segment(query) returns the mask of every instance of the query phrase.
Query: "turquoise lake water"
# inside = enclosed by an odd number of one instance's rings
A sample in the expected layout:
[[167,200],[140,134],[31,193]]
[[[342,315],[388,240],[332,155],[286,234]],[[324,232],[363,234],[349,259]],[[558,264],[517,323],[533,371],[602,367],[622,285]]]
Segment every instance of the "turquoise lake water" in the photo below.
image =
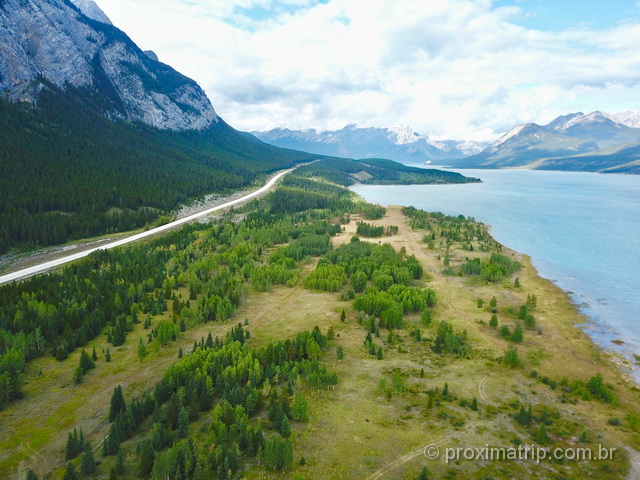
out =
[[[602,347],[622,353],[629,358],[632,353],[640,353],[640,176],[610,175],[586,173],[514,170],[456,170],[465,175],[483,179],[481,184],[421,186],[378,186],[358,185],[351,188],[371,203],[407,205],[430,211],[438,211],[450,215],[465,215],[492,226],[492,234],[500,243],[530,256],[540,275],[551,280],[564,290],[570,292],[572,299],[593,322],[582,327]],[[631,374],[640,382],[640,370]],[[612,344],[612,340],[623,340],[623,345]]]

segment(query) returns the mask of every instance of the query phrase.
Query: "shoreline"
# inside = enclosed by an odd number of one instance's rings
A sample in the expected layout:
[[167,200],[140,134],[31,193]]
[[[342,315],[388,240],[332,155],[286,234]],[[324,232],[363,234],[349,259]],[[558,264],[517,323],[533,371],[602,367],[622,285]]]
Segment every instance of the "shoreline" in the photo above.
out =
[[[542,282],[546,282],[552,288],[556,289],[571,305],[580,321],[576,321],[572,322],[572,327],[584,334],[589,340],[594,347],[601,351],[601,353],[608,357],[608,360],[624,379],[628,385],[640,388],[640,380],[634,379],[633,372],[638,370],[631,368],[631,360],[623,356],[622,353],[609,348],[598,341],[584,329],[589,325],[602,325],[583,311],[581,306],[573,299],[573,293],[565,290],[557,284],[555,279],[551,279],[546,277],[541,274],[533,259],[528,255],[516,252],[526,258],[529,265]],[[510,251],[517,252],[509,247],[503,245],[503,247]]]
[[[640,359],[636,360],[632,351],[621,347],[629,344],[617,338],[621,335],[614,331],[612,326],[600,322],[585,311],[589,304],[582,304],[576,298],[576,293],[565,289],[558,284],[559,280],[543,275],[540,270],[540,266],[536,264],[536,259],[527,254],[518,251],[498,241],[507,250],[527,259],[528,263],[542,281],[546,281],[564,295],[574,308],[581,321],[575,322],[573,326],[584,333],[596,347],[600,349],[603,354],[610,356],[615,367],[620,370],[630,384],[640,388],[640,367]],[[597,337],[587,330],[592,326],[611,330],[607,333],[603,333],[607,342],[598,341]],[[489,233],[497,242],[492,232],[493,226],[489,224],[483,224],[488,227]]]
[[[621,346],[614,342],[613,334],[611,335],[610,346],[597,341],[595,337],[586,330],[589,325],[595,325],[601,327],[610,327],[607,325],[599,322],[587,314],[579,303],[574,298],[575,293],[564,289],[558,284],[556,279],[550,278],[541,274],[540,269],[536,264],[536,259],[527,254],[521,252],[510,247],[497,240],[492,233],[493,226],[479,221],[474,220],[486,226],[491,237],[505,249],[505,251],[517,257],[524,264],[531,268],[535,276],[542,282],[546,284],[564,298],[571,307],[576,318],[570,322],[572,328],[584,335],[589,340],[590,344],[606,357],[612,368],[618,372],[627,385],[633,388],[640,388],[640,377],[636,378],[634,372],[640,375],[640,369],[634,367],[634,361],[633,352],[628,352],[628,357],[624,355],[625,352],[616,351],[612,345]],[[388,204],[385,208],[404,208],[404,205]],[[360,198],[366,201],[359,193],[352,192]]]
[[[433,199],[429,199],[429,190],[407,189],[406,194],[396,190],[362,189],[362,198],[373,203],[390,204],[406,203],[427,211],[439,211],[455,216],[459,213],[488,225],[493,238],[507,246],[514,245],[528,255],[539,276],[551,282],[567,296],[581,316],[581,320],[576,322],[576,327],[587,334],[592,342],[613,358],[615,362],[636,385],[640,385],[640,338],[635,327],[636,318],[640,313],[633,293],[633,269],[624,270],[624,265],[617,257],[611,258],[610,243],[622,248],[629,248],[629,241],[612,239],[607,243],[596,241],[597,251],[588,240],[590,234],[597,234],[597,229],[592,228],[594,214],[584,217],[591,223],[578,228],[572,219],[568,222],[581,237],[572,234],[568,239],[557,239],[557,248],[550,248],[550,240],[560,234],[558,216],[553,218],[548,234],[531,233],[545,228],[544,215],[554,215],[554,210],[549,210],[550,202],[542,202],[540,214],[535,214],[535,209],[528,207],[504,209],[505,221],[501,220],[502,210],[488,211],[497,202],[504,200],[522,201],[513,189],[521,184],[519,179],[515,184],[507,183],[514,178],[507,176],[496,176],[489,179],[495,184],[490,190],[480,190],[477,205],[473,204],[476,190],[472,190],[458,189],[454,193],[433,191]],[[536,176],[522,179],[522,187],[527,189],[533,181],[536,187],[530,201],[539,202],[541,191],[554,193],[554,188],[568,180],[558,183]],[[606,186],[627,188],[632,192],[637,189],[637,183],[617,182],[588,184],[594,190]],[[534,215],[533,219],[520,224],[516,220],[518,215]],[[572,207],[559,209],[563,215],[580,214]],[[626,221],[614,223],[617,232],[628,225]],[[569,195],[569,205],[575,204],[575,195]],[[493,224],[497,224],[502,235],[497,235]],[[568,185],[579,183],[579,177],[575,177]],[[575,172],[567,172],[567,178],[574,178]],[[628,266],[637,264],[636,258]],[[464,208],[470,201],[469,208]]]

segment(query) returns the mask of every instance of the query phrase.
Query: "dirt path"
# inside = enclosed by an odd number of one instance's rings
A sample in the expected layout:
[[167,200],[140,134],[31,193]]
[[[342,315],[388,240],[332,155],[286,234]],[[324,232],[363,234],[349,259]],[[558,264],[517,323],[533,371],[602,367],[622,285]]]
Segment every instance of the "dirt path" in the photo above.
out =
[[384,477],[384,476],[400,466],[422,455],[429,461],[440,461],[442,458],[443,452],[440,446],[450,441],[461,437],[463,433],[443,436],[431,441],[428,445],[421,447],[406,454],[375,472],[366,479],[369,480],[377,480]]

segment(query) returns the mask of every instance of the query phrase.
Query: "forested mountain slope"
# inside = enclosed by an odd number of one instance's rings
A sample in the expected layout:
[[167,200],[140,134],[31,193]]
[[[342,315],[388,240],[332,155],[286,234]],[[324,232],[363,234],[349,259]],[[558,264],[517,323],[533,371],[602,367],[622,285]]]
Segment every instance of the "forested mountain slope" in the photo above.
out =
[[75,89],[63,91],[51,85],[41,92],[36,107],[0,100],[0,242],[0,253],[19,245],[52,245],[79,238],[140,227],[173,209],[186,200],[214,191],[218,192],[249,185],[258,175],[287,167],[314,157],[310,154],[279,149],[240,134],[221,120],[205,129],[179,132],[155,129],[143,124],[108,120],[91,105],[91,98]]

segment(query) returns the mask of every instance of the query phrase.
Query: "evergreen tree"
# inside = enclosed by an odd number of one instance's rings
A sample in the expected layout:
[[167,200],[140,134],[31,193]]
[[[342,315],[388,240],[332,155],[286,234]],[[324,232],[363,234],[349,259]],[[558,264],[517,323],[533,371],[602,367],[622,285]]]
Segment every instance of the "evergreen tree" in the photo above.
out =
[[508,366],[512,368],[517,368],[522,365],[517,348],[511,345],[510,345],[505,352],[503,359],[503,362]]
[[142,447],[138,464],[138,475],[142,477],[146,477],[150,474],[153,467],[154,459],[154,452],[152,447],[149,441],[145,441]]
[[516,343],[521,343],[523,340],[523,333],[522,328],[518,325],[511,336],[511,341],[515,342]]
[[477,399],[478,398],[474,397],[471,403],[470,408],[474,411],[478,411],[478,404]]
[[178,419],[178,423],[177,428],[179,438],[186,438],[188,434],[189,420],[189,416],[187,411],[183,406],[179,411]]
[[539,445],[544,445],[548,443],[549,442],[549,438],[547,434],[545,425],[543,424],[542,424],[536,433],[534,437],[534,441]]
[[65,473],[63,477],[63,480],[80,480],[77,472],[73,463],[69,462],[68,461],[67,466]]
[[83,445],[82,445],[76,429],[74,428],[73,432],[69,432],[65,452],[65,459],[70,460],[76,457],[83,449]]
[[106,349],[105,360],[106,362],[110,362],[111,360],[111,356],[109,348]]
[[26,475],[25,480],[39,480],[39,478],[35,472],[30,468],[29,468]]
[[[98,358],[97,353],[95,347],[94,345],[92,352],[92,354],[91,358],[94,362],[98,360]],[[95,364],[94,365],[95,367]]]
[[293,420],[300,422],[309,422],[309,413],[308,404],[306,400],[302,394],[298,392],[295,394],[293,403],[291,407],[291,416]]
[[346,313],[344,309],[342,309],[340,317],[340,321],[343,322],[345,322],[346,318]]
[[123,454],[122,450],[119,450],[117,454],[115,463],[113,468],[118,475],[123,475],[125,472],[124,454]]
[[118,425],[115,421],[114,423],[112,423],[108,434],[103,443],[103,453],[105,456],[114,455],[119,452],[121,440],[120,436],[120,432],[118,430]]
[[91,448],[88,444],[84,450],[81,462],[80,471],[83,475],[89,475],[95,472],[96,468],[96,462]]
[[114,390],[111,400],[109,414],[109,422],[113,422],[118,414],[126,410],[126,404],[121,386],[119,384]]
[[498,318],[496,314],[492,314],[489,324],[490,327],[495,329],[498,325]]
[[147,355],[147,351],[146,346],[143,341],[142,338],[139,338],[138,348],[137,351],[137,355],[140,361],[141,362]]
[[418,480],[429,480],[429,476],[430,472],[429,471],[425,466],[421,471],[418,477]]

